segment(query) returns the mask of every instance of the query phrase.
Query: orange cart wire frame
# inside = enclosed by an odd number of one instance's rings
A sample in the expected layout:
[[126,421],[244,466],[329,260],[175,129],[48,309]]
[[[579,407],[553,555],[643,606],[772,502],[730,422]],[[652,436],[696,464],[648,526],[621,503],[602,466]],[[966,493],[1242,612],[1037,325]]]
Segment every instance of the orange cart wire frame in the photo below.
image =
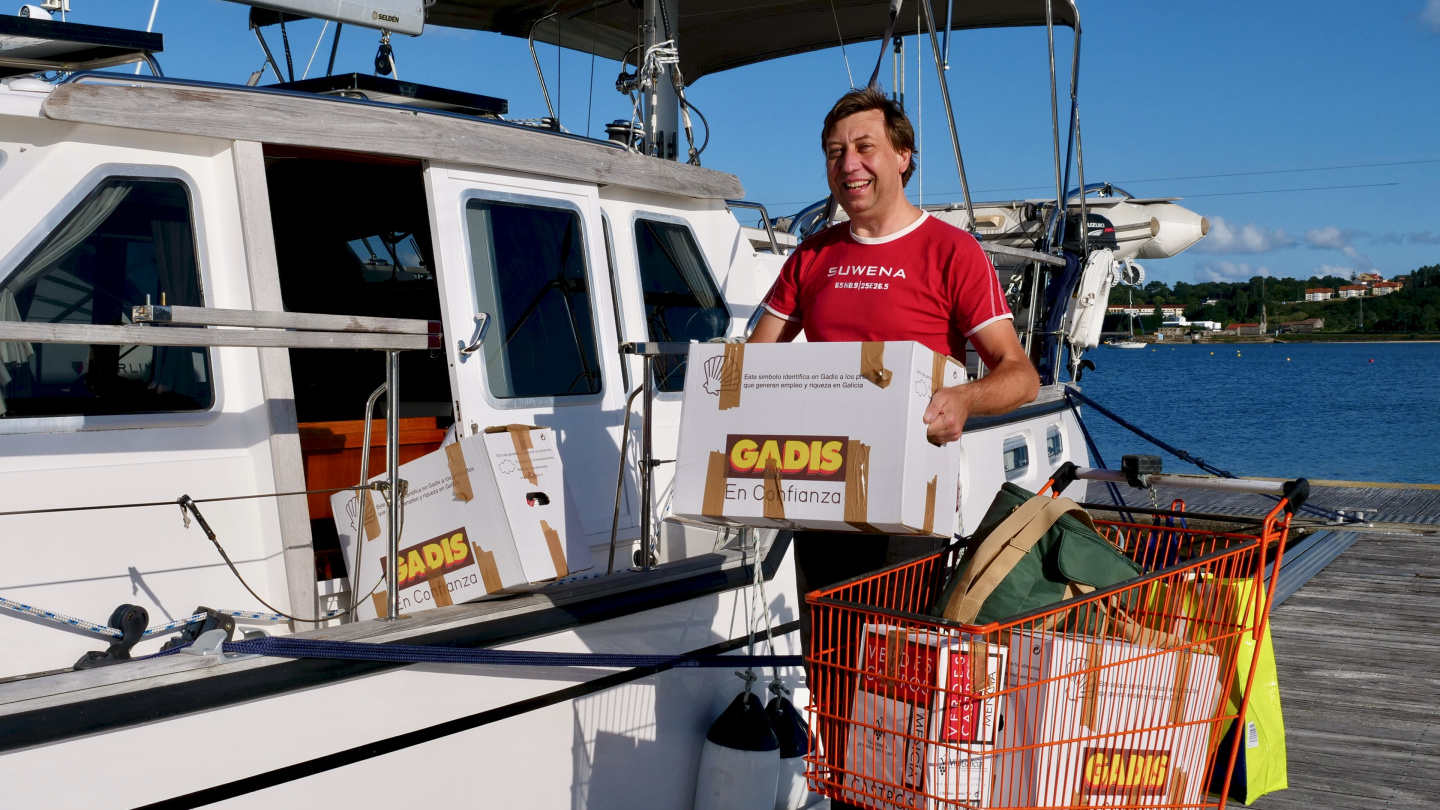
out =
[[812,608],[811,650],[807,656],[812,743],[806,770],[812,791],[856,805],[879,808],[1224,808],[1241,735],[1237,734],[1221,779],[1210,780],[1226,728],[1244,721],[1259,655],[1252,656],[1248,671],[1236,673],[1241,645],[1258,642],[1264,633],[1291,519],[1284,499],[1259,522],[1246,521],[1234,532],[1187,528],[1183,511],[1145,510],[1153,522],[1095,521],[1102,534],[1147,571],[1141,577],[987,625],[965,625],[929,615],[963,550],[962,545],[805,595]]

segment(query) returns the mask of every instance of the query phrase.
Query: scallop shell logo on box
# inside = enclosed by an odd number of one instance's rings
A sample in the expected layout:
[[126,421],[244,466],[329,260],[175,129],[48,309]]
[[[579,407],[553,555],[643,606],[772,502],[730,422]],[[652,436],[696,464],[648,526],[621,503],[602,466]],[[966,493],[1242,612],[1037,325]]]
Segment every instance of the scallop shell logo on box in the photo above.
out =
[[705,375],[704,386],[706,393],[718,397],[723,387],[739,385],[738,371],[732,368],[730,374],[725,375],[724,362],[725,358],[723,354],[708,359],[704,364],[704,371]]

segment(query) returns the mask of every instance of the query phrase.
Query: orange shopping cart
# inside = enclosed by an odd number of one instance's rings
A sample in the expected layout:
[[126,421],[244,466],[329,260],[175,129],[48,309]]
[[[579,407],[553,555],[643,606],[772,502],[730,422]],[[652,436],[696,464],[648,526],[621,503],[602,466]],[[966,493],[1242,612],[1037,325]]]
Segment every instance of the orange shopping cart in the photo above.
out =
[[[812,790],[857,806],[880,808],[1224,808],[1229,779],[1209,784],[1224,731],[1244,716],[1255,669],[1236,673],[1237,652],[1244,633],[1258,640],[1264,631],[1291,519],[1308,489],[1303,479],[1286,483],[1153,475],[1153,482],[1277,495],[1280,501],[1260,520],[1156,509],[1108,507],[1118,519],[1095,521],[1102,535],[1142,567],[1144,576],[998,622],[966,626],[930,614],[963,550],[961,545],[805,596],[812,608],[809,717],[814,738],[806,769]],[[1118,472],[1067,467],[1041,491],[1057,498],[1065,477],[1124,481]],[[1236,748],[1228,746],[1228,768],[1232,771]]]

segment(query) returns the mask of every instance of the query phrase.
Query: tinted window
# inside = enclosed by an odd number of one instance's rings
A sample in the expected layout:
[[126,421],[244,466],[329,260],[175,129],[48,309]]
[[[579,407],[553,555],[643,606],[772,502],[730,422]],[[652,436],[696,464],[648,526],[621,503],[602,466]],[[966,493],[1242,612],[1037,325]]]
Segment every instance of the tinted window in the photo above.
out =
[[1023,437],[1011,437],[1004,440],[1003,451],[1004,467],[1007,480],[1012,480],[1024,477],[1029,467],[1028,446]]
[[[147,302],[201,307],[202,299],[188,194],[183,183],[164,180],[111,179],[92,192],[0,286],[0,320],[40,323],[115,325],[131,323],[131,308]],[[0,418],[194,411],[209,409],[213,401],[208,355],[204,348],[49,344],[0,342]]]
[[[641,219],[636,222],[636,244],[649,338],[655,341],[688,342],[692,340],[705,341],[724,335],[729,325],[730,317],[691,231],[682,225]],[[663,357],[656,360],[657,388],[662,391],[679,391],[683,389],[685,362],[684,357]]]
[[601,390],[601,377],[584,253],[585,247],[579,215],[571,210],[474,200],[467,204],[467,225],[477,296],[476,307],[494,319],[484,346],[489,387],[492,395],[501,398],[546,397],[598,394]]

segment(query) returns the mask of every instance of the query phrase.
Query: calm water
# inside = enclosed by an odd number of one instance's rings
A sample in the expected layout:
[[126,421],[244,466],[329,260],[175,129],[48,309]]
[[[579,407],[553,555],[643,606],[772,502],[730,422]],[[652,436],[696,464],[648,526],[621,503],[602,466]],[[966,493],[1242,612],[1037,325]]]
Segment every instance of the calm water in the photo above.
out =
[[[1139,427],[1179,448],[1239,475],[1440,484],[1440,344],[1337,344],[1159,345],[1133,351],[1100,347],[1087,353],[1097,368],[1082,375],[1082,389],[1087,395]],[[1167,471],[1199,473],[1199,469],[1166,454],[1093,410],[1086,410],[1085,419],[1108,465],[1116,467],[1123,453],[1160,453]]]

